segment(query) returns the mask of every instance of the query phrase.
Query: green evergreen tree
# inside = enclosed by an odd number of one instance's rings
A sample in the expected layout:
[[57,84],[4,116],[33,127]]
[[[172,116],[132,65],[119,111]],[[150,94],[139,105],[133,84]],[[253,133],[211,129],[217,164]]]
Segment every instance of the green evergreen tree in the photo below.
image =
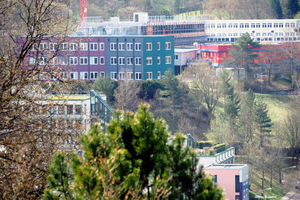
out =
[[255,130],[254,125],[254,117],[255,95],[251,88],[245,93],[245,94],[242,99],[241,106],[241,115],[239,119],[241,120],[239,120],[241,127],[241,131],[239,131],[243,133],[241,140],[241,142],[249,142],[253,139],[253,135]]
[[273,124],[269,116],[268,115],[268,111],[267,106],[263,101],[259,99],[260,100],[256,100],[255,105],[255,121],[257,125],[259,130],[260,146],[260,147],[264,147],[265,138],[271,137],[270,136],[271,128]]
[[283,14],[282,7],[280,1],[281,0],[271,0],[270,3],[271,3],[271,7],[275,13],[276,14],[276,18],[279,19],[283,19]]
[[287,14],[289,18],[294,18],[295,15],[299,12],[300,8],[299,1],[297,0],[288,0],[287,5],[286,3]]

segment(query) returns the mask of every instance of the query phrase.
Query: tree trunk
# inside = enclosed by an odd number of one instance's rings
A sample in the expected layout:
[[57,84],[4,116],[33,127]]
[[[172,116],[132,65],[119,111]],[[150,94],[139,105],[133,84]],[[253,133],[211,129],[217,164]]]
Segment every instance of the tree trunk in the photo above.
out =
[[270,181],[270,188],[272,188],[272,179],[273,169],[273,165],[271,163],[271,168]]

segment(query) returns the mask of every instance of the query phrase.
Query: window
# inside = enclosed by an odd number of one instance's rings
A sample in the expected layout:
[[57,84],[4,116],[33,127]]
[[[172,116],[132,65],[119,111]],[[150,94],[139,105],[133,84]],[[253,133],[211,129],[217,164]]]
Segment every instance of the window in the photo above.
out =
[[70,72],[70,79],[78,79],[78,72]]
[[266,28],[267,26],[267,24],[266,23],[262,23],[262,28]]
[[239,178],[239,175],[235,175],[235,192],[240,192]]
[[159,56],[157,56],[157,64],[160,65],[161,63],[161,57]]
[[98,63],[98,57],[90,57],[90,64],[93,65],[97,65]]
[[88,49],[88,44],[86,43],[80,43],[80,50],[83,51],[87,51]]
[[268,23],[268,28],[272,28],[272,23]]
[[132,65],[133,63],[133,57],[127,57],[127,65]]
[[141,72],[136,72],[135,75],[135,80],[141,80]]
[[58,50],[58,46],[57,43],[50,43],[49,45],[50,51],[54,51]]
[[63,43],[59,45],[59,49],[63,51],[67,50],[67,43]]
[[214,175],[214,182],[217,183],[217,175]]
[[141,65],[141,57],[136,57],[135,60],[135,65]]
[[238,33],[234,33],[234,36],[238,36]]
[[217,25],[217,28],[221,28],[221,24],[219,22]]
[[117,44],[119,45],[119,51],[124,51],[125,49],[125,45],[126,44],[122,43]]
[[111,80],[116,80],[117,78],[117,72],[111,72]]
[[244,23],[240,23],[240,28],[244,28]]
[[43,56],[44,57],[41,57],[39,64],[41,65],[45,65],[47,62],[47,57]]
[[160,50],[160,42],[157,42],[157,50]]
[[78,57],[70,57],[70,65],[78,65]]
[[226,36],[226,33],[223,33],[222,36]]
[[290,24],[289,23],[285,23],[285,27],[288,28],[290,27]]
[[291,23],[291,27],[294,28],[295,27],[295,23]]
[[119,72],[119,80],[124,80],[125,78],[125,72]]
[[232,36],[233,34],[232,33],[228,33],[228,36]]
[[119,57],[119,65],[125,65],[125,57]]
[[279,23],[279,28],[283,28],[283,23]]
[[255,28],[255,23],[251,23],[251,28]]
[[245,23],[245,28],[249,28],[249,23]]
[[80,79],[88,79],[88,72],[80,72]]
[[129,80],[133,80],[133,72],[127,72],[127,79]]
[[147,42],[146,45],[146,51],[152,51],[152,42]]
[[178,54],[174,54],[176,55],[173,57],[175,57],[175,61],[177,61],[179,58]]
[[206,28],[210,28],[210,24],[206,24]]
[[240,200],[240,195],[235,195],[235,200]]
[[244,33],[240,33],[240,36],[244,35]]
[[110,64],[112,65],[116,65],[117,63],[117,58],[115,57],[111,57],[110,60]]
[[171,42],[165,42],[165,50],[171,50]]
[[278,28],[278,23],[274,23],[274,28]]
[[215,28],[215,24],[213,22],[211,25],[211,28]]
[[157,71],[157,79],[161,79],[161,71]]
[[136,43],[135,46],[135,50],[137,51],[141,51],[141,43]]
[[82,112],[82,105],[75,105],[75,113],[76,115],[80,115]]
[[133,51],[133,43],[127,43],[127,51]]
[[60,56],[60,64],[63,65],[67,65],[68,63],[68,58],[64,56]]
[[236,23],[234,23],[234,28],[238,28],[238,24]]
[[35,58],[34,57],[30,57],[29,59],[29,63],[30,65],[34,65],[35,63]]
[[171,64],[171,56],[165,56],[165,64]]
[[116,51],[117,48],[117,44],[115,43],[110,43],[110,50],[112,51]]
[[260,33],[256,33],[256,36],[260,36]]
[[152,80],[152,72],[147,72],[147,80]]
[[228,28],[232,28],[233,27],[231,22],[230,24],[229,22],[228,27]]
[[222,28],[226,28],[226,23],[223,23],[222,26]]
[[106,72],[102,71],[100,73],[100,78],[105,78],[105,73]]
[[146,57],[146,65],[152,65],[152,57]]
[[102,55],[100,58],[100,65],[104,65],[105,63],[105,59]]
[[80,65],[87,65],[88,63],[88,58],[86,57],[80,57]]
[[37,49],[37,45],[35,44],[33,44],[30,50],[31,51],[35,51]]
[[100,51],[104,51],[105,50],[105,46],[103,42],[101,42],[99,43]]
[[69,49],[72,51],[77,51],[77,43],[70,43],[69,45]]
[[57,65],[58,64],[58,60],[57,57],[53,57],[52,59],[49,59],[49,64],[52,65]]
[[47,49],[47,43],[40,43],[39,48],[40,51],[43,51]]
[[260,26],[260,23],[256,23],[256,28],[260,28],[261,24]]
[[66,106],[67,108],[67,113],[68,115],[72,115],[73,113],[73,105],[68,105]]
[[90,50],[93,51],[97,51],[98,49],[98,43],[93,43],[95,42],[91,43],[90,44]]
[[98,77],[98,72],[90,72],[90,79],[97,79]]

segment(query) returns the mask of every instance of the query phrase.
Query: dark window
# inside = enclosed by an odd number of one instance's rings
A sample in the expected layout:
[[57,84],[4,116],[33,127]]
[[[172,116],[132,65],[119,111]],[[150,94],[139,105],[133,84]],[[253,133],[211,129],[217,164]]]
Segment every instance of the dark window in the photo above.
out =
[[239,175],[236,175],[235,178],[235,186],[236,190],[235,188],[236,191],[234,192],[240,192],[239,178]]
[[67,105],[67,114],[73,114],[73,105]]
[[240,196],[239,195],[235,195],[235,200],[240,200]]
[[214,178],[214,182],[217,183],[217,175],[215,175]]

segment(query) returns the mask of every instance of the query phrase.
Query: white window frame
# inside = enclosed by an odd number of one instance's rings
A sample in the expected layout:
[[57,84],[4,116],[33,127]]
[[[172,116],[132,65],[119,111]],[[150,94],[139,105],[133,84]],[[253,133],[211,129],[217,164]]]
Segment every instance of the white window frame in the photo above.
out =
[[179,55],[177,54],[174,55],[174,60],[177,61],[179,60]]
[[148,71],[147,74],[147,80],[152,80],[153,78],[153,76],[152,71]]
[[[80,57],[80,65],[88,65],[88,57],[84,56],[85,57]],[[82,63],[82,61],[83,61],[83,62]],[[86,61],[86,62],[85,63],[85,61]]]
[[98,72],[96,71],[91,71],[90,74],[90,79],[93,80],[94,80],[98,78]]
[[98,65],[98,57],[96,56],[91,56],[90,59],[90,65]]
[[58,63],[58,58],[57,57],[53,57],[50,61],[49,59],[49,65],[57,65]]
[[127,57],[127,65],[133,65],[133,57]]
[[135,51],[141,51],[141,43],[135,43]]
[[289,28],[290,27],[290,23],[285,23],[285,28]]
[[88,51],[88,43],[80,43],[80,50],[83,51]]
[[125,72],[119,72],[119,80],[124,80],[125,78]]
[[29,59],[29,65],[34,65],[36,61],[35,57],[31,56]]
[[146,51],[152,51],[152,42],[146,42]]
[[135,80],[142,80],[142,73],[140,72],[135,72]]
[[117,49],[117,44],[115,42],[111,42],[110,45],[110,51],[116,51]]
[[127,72],[127,79],[129,80],[133,80],[133,72]]
[[66,43],[61,43],[59,46],[59,50],[64,51],[68,50],[68,44]]
[[262,28],[267,28],[267,23],[262,23]]
[[125,57],[119,57],[119,65],[125,65]]
[[101,65],[105,65],[105,57],[104,56],[100,56],[99,60],[100,64]]
[[171,42],[169,41],[167,42],[165,42],[165,50],[171,50]]
[[126,44],[127,48],[127,51],[133,51],[133,43],[128,43]]
[[161,79],[161,71],[159,69],[157,72],[157,79]]
[[110,75],[111,80],[117,80],[117,72],[113,71],[112,72],[111,70]]
[[165,64],[171,64],[171,56],[165,56]]
[[78,57],[72,57],[74,56],[70,57],[70,62],[69,60],[70,65],[78,65]]
[[278,23],[274,23],[274,28],[278,28],[278,26],[279,28]]
[[[60,56],[59,59],[60,65],[68,65],[68,60],[67,56]],[[62,58],[63,58],[63,59],[62,60]]]
[[157,65],[160,65],[161,63],[161,57],[159,56],[157,56]]
[[57,43],[49,43],[49,50],[52,51],[57,51],[58,50],[58,46]]
[[[74,71],[70,72],[70,79],[72,79],[77,80],[78,78],[78,72]],[[72,77],[73,74],[73,79]]]
[[146,65],[152,65],[152,58],[153,57],[150,56],[146,57]]
[[98,77],[102,78],[105,78],[105,72],[104,71],[100,71],[100,76]]
[[157,50],[160,50],[161,48],[161,43],[159,42],[157,42]]
[[[88,71],[81,71],[80,74],[80,79],[83,80],[87,80],[88,78]],[[86,74],[86,78],[85,76]]]
[[[135,65],[141,65],[141,57],[135,57]],[[140,61],[140,62],[139,63],[139,61]]]
[[39,65],[46,65],[48,58],[46,56],[42,56],[40,59]]
[[110,65],[117,65],[117,57],[110,57]]
[[78,49],[78,44],[76,43],[70,43],[69,46],[69,50],[72,51],[77,51]]
[[40,43],[39,46],[39,50],[42,51],[47,50],[47,43]]
[[232,23],[229,23],[228,26],[228,28],[232,28],[233,27]]
[[99,49],[100,51],[104,51],[105,50],[105,46],[104,42],[100,42],[99,45]]
[[125,51],[125,43],[119,43],[118,46],[119,51]]
[[238,28],[238,23],[234,23],[233,26],[234,28]]

